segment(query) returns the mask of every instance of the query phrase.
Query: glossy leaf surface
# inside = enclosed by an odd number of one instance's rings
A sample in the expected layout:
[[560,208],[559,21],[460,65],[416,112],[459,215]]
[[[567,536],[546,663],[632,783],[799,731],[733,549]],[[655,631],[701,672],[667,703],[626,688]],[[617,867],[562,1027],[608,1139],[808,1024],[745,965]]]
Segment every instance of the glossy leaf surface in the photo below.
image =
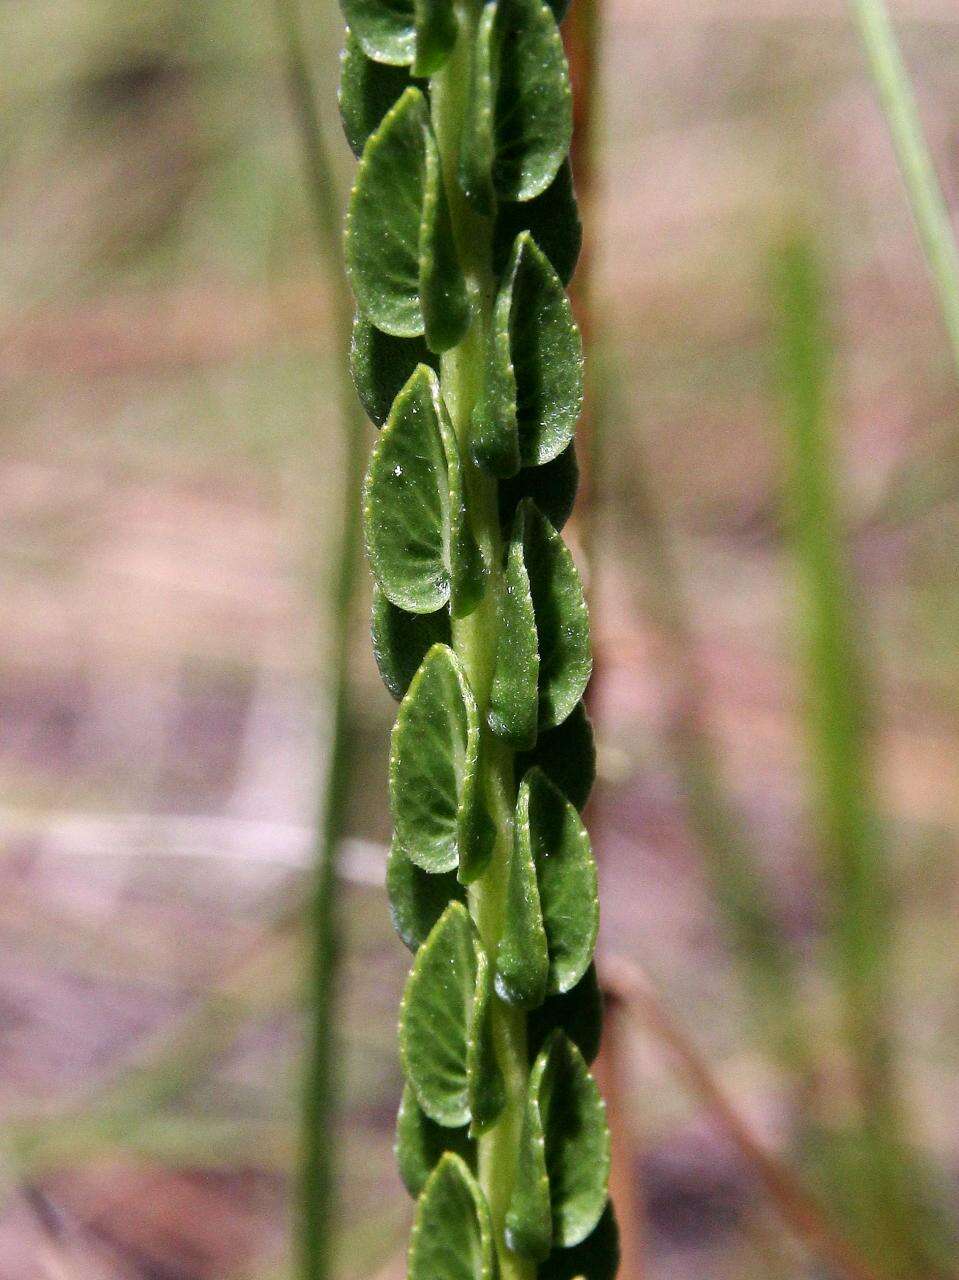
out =
[[582,244],[582,228],[574,191],[571,167],[567,159],[560,167],[555,178],[543,193],[528,201],[503,201],[498,205],[493,231],[493,266],[498,277],[505,271],[516,238],[522,231],[529,231],[536,243],[549,260],[563,284],[568,284],[574,272]]
[[493,732],[518,747],[531,747],[536,741],[539,705],[539,676],[540,662],[533,599],[526,567],[521,523],[515,535],[508,544],[504,572],[504,594],[501,601],[500,624],[488,714],[488,722]]
[[347,140],[355,156],[360,157],[367,140],[377,128],[384,116],[411,83],[409,68],[376,62],[367,56],[353,33],[348,30],[341,60],[338,100],[341,119]]
[[497,1121],[505,1103],[505,1092],[503,1078],[496,1059],[492,1030],[492,1012],[493,986],[488,957],[477,936],[473,935],[476,964],[476,978],[470,1015],[467,1054],[468,1097],[472,1120],[470,1134],[481,1134]]
[[571,1248],[556,1248],[537,1270],[537,1280],[615,1280],[620,1260],[619,1234],[612,1205],[608,1203],[599,1222],[589,1237],[580,1244]]
[[358,313],[355,318],[351,336],[350,365],[354,387],[367,415],[377,427],[382,427],[388,418],[395,399],[419,364],[425,364],[437,370],[438,359],[427,347],[423,338],[396,338],[384,333]]
[[396,1125],[395,1152],[401,1177],[409,1193],[414,1197],[419,1196],[429,1176],[445,1152],[451,1151],[460,1156],[475,1173],[476,1155],[475,1143],[471,1140],[466,1128],[455,1129],[439,1126],[421,1110],[411,1087],[408,1083],[404,1088]]
[[489,1208],[479,1186],[463,1160],[452,1152],[444,1155],[427,1181],[418,1203],[411,1238],[407,1280],[497,1280],[497,1266]]
[[497,951],[495,986],[500,998],[513,1005],[529,1009],[541,1004],[546,996],[550,965],[548,943],[542,912],[536,866],[531,853],[528,835],[524,838],[519,830],[520,812],[518,808],[512,849],[510,853],[504,923]]
[[418,76],[430,76],[442,66],[455,42],[456,28],[452,0],[341,0],[344,16],[366,56],[379,63],[397,65],[413,64],[413,71]]
[[572,442],[556,459],[542,466],[524,467],[512,477],[501,480],[498,486],[498,499],[501,524],[508,533],[515,515],[516,508],[524,498],[531,498],[558,532],[562,529],[573,510],[579,478],[579,470]]
[[454,872],[432,874],[421,869],[412,862],[394,839],[389,854],[386,873],[386,885],[391,917],[394,928],[406,946],[414,953],[425,940],[450,901],[457,900],[465,903],[465,892]]
[[473,422],[473,452],[478,463],[500,479],[515,475],[520,466],[540,466],[553,460],[570,445],[583,402],[582,345],[561,280],[527,231],[517,237],[495,301],[487,346],[485,379]]
[[514,1251],[543,1262],[553,1245],[568,1248],[581,1244],[594,1231],[606,1206],[610,1151],[604,1104],[580,1052],[561,1032],[555,1032],[541,1051],[530,1074],[517,1177],[507,1219],[507,1238]]
[[396,838],[410,859],[426,872],[449,872],[457,866],[461,850],[461,830],[478,824],[473,810],[482,803],[478,793],[479,724],[476,704],[458,659],[448,647],[436,644],[427,654],[400,706],[391,741],[390,772],[390,798]]
[[516,776],[521,777],[534,765],[540,768],[574,805],[581,811],[587,801],[596,776],[596,751],[592,728],[584,705],[581,700],[561,724],[539,734],[535,747],[532,751],[519,753],[516,758]]
[[469,324],[469,306],[464,279],[457,260],[436,144],[423,94],[413,86],[405,90],[366,142],[348,208],[345,248],[347,270],[360,310],[374,326],[395,337],[426,336],[427,345],[434,351],[443,351],[457,342]]

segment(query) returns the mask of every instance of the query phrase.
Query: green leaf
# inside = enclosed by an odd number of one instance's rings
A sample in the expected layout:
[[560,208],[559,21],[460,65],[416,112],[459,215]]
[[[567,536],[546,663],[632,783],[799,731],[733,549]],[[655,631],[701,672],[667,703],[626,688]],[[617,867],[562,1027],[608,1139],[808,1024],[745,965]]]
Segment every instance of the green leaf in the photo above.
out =
[[352,331],[350,353],[350,367],[354,387],[367,415],[377,427],[382,427],[387,420],[395,398],[420,363],[438,371],[438,358],[428,349],[423,338],[396,338],[382,332],[357,312]]
[[545,1261],[553,1245],[568,1249],[585,1241],[596,1227],[606,1205],[610,1157],[610,1143],[603,1102],[580,1052],[559,1030],[549,1038],[530,1072],[516,1180],[506,1220],[506,1239],[511,1250],[538,1261]]
[[396,700],[402,699],[415,673],[429,649],[436,643],[451,644],[451,630],[449,614],[445,608],[429,614],[411,614],[393,605],[374,583],[372,604],[371,633],[374,658],[385,686]]
[[543,917],[536,869],[527,832],[524,839],[519,828],[520,812],[517,808],[517,819],[509,861],[504,922],[497,950],[495,982],[497,993],[503,1001],[529,1010],[542,1003],[546,995],[549,972],[549,948]]
[[518,234],[495,300],[487,344],[484,384],[473,415],[472,451],[478,463],[492,474],[503,479],[516,474],[521,466],[532,467],[546,464],[562,453],[571,442],[583,402],[582,344],[567,297],[557,274],[528,232]]
[[566,993],[548,996],[542,1004],[528,1014],[528,1051],[531,1062],[536,1058],[551,1033],[558,1028],[577,1046],[587,1063],[591,1064],[599,1053],[602,1031],[603,1001],[596,974],[595,964],[591,963],[578,983]]
[[442,1158],[427,1181],[417,1206],[409,1251],[408,1280],[497,1280],[497,1260],[489,1208],[482,1192],[463,1160],[455,1154],[447,1153]]
[[492,983],[487,953],[474,932],[474,947],[476,962],[476,979],[469,1025],[467,1053],[467,1072],[469,1084],[469,1105],[472,1118],[471,1134],[481,1134],[496,1122],[505,1104],[506,1097],[503,1078],[496,1058],[492,1028]]
[[445,1152],[452,1151],[463,1159],[470,1169],[476,1171],[476,1146],[465,1128],[455,1129],[439,1126],[422,1111],[408,1082],[404,1087],[396,1125],[395,1152],[401,1177],[409,1193],[414,1197],[419,1196],[429,1176]]
[[488,723],[493,732],[517,747],[530,747],[536,742],[539,699],[539,657],[535,615],[529,579],[525,566],[522,530],[507,545],[504,575],[505,591],[501,601],[500,622],[488,711]]
[[484,567],[466,516],[459,448],[440,393],[436,374],[425,365],[419,365],[394,401],[393,409],[373,448],[364,491],[364,525],[367,549],[374,577],[385,596],[399,608],[412,613],[434,613],[449,600],[455,617],[467,614],[477,605],[484,585]]
[[569,8],[570,0],[546,0],[552,12],[558,25],[563,21]]
[[562,283],[566,286],[573,275],[582,245],[582,228],[574,191],[571,166],[568,159],[563,162],[549,187],[535,198],[525,201],[500,202],[497,208],[493,236],[493,269],[498,278],[505,270],[517,235],[527,230],[551,263]]
[[568,152],[572,134],[572,97],[566,60],[556,21],[550,9],[539,0],[492,0],[483,7],[474,43],[468,114],[462,150],[460,184],[479,211],[488,215],[493,211],[493,192],[506,201],[528,201],[544,192],[552,183]]
[[518,754],[515,762],[516,776],[521,777],[534,765],[540,768],[576,807],[582,810],[588,798],[596,776],[596,753],[592,728],[584,705],[581,700],[566,719],[554,728],[539,734],[535,748],[531,751]]
[[587,832],[576,809],[540,770],[532,768],[522,781],[517,799],[514,843],[534,867],[549,957],[547,992],[553,994],[567,992],[578,983],[588,967],[597,938],[599,919],[597,872]]
[[379,63],[398,65],[413,64],[414,75],[425,77],[440,69],[454,45],[457,31],[452,0],[341,0],[345,19],[367,57]]
[[454,872],[434,874],[423,871],[410,860],[398,842],[393,840],[387,862],[386,883],[391,918],[394,928],[406,946],[414,953],[425,940],[451,900],[465,902],[465,893]]
[[524,500],[518,509],[518,524],[522,525],[524,560],[529,578],[535,616],[540,660],[539,685],[539,723],[541,731],[561,724],[573,711],[586,689],[592,667],[588,615],[580,579],[571,555],[561,537],[532,501]]
[[348,206],[345,248],[346,266],[360,310],[379,329],[398,338],[424,335],[432,351],[443,351],[459,342],[470,322],[470,310],[465,281],[456,256],[438,152],[425,99],[418,88],[411,86],[402,94],[366,143]]
[[492,1032],[492,993],[488,958],[465,906],[457,900],[449,904],[418,951],[404,992],[400,1016],[400,1048],[405,1074],[424,1113],[439,1125],[456,1128],[472,1120],[472,1133],[481,1132],[497,1119],[505,1102],[504,1084],[495,1054]]
[[541,466],[524,467],[514,476],[500,481],[498,487],[498,501],[501,526],[508,531],[515,515],[516,508],[525,497],[532,498],[541,512],[548,518],[558,532],[562,529],[572,512],[579,480],[579,473],[574,444],[570,443],[565,450],[552,461]]
[[468,866],[471,876],[479,874],[491,852],[490,821],[481,797],[478,765],[480,734],[476,703],[459,660],[447,646],[435,645],[427,654],[402,701],[391,738],[390,789],[391,808],[397,840],[411,860],[426,872],[449,872],[459,864]]
[[555,1249],[537,1271],[537,1280],[615,1280],[620,1260],[619,1234],[612,1205],[608,1203],[597,1226],[590,1236],[580,1244],[571,1248]]
[[408,68],[387,65],[369,58],[352,32],[347,29],[345,45],[342,51],[338,100],[341,119],[347,140],[355,156],[360,157],[367,140],[379,125],[384,116],[411,83]]

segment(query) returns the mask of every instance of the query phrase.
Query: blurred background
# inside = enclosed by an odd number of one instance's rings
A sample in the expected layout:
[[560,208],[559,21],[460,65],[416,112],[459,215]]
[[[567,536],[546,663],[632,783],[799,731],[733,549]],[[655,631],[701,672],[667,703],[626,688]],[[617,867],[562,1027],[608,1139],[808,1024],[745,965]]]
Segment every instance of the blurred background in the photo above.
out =
[[[600,783],[591,818],[603,883],[602,956],[614,995],[605,1071],[621,1143],[618,1193],[633,1252],[627,1280],[882,1275],[886,1228],[912,1277],[952,1274],[959,1145],[956,834],[959,823],[959,382],[852,20],[840,0],[594,0],[601,19],[589,212],[594,480],[573,532],[593,595]],[[0,52],[0,548],[0,1280],[278,1280],[289,1275],[305,961],[303,914],[329,721],[329,587],[344,507],[338,263],[318,251],[285,45],[271,0],[19,0],[2,5]],[[410,1211],[390,1150],[400,1075],[393,1035],[408,955],[391,932],[383,889],[388,731],[394,712],[366,642],[367,572],[357,565],[350,645],[350,789],[338,888],[345,948],[340,982],[337,1273],[344,1280],[400,1280]],[[959,183],[959,20],[952,0],[907,0],[894,11],[948,201]],[[333,0],[313,0],[300,11],[332,165],[325,177],[339,200],[353,170],[334,105],[341,18]],[[783,497],[817,459],[804,451],[803,421],[819,431],[844,533],[817,550],[816,529],[832,529],[828,489],[792,526]],[[855,1017],[881,1024],[878,1077],[863,1084]],[[863,950],[849,965],[835,908],[848,891]],[[864,671],[868,733],[849,689]],[[801,404],[813,384],[829,409]],[[877,973],[889,990],[870,1012]]]

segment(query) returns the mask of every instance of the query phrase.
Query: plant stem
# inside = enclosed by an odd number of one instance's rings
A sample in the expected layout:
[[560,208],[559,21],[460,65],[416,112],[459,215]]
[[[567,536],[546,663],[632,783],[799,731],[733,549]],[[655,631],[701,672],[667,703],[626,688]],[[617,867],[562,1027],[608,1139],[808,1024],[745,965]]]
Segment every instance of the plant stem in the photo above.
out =
[[[481,749],[488,804],[498,832],[490,866],[469,890],[469,906],[492,966],[503,925],[508,861],[512,840],[514,797],[513,752],[487,730],[486,720],[503,592],[502,545],[495,483],[472,462],[469,446],[471,417],[483,376],[485,340],[495,287],[491,264],[491,223],[472,212],[458,184],[459,145],[467,104],[470,52],[474,42],[478,12],[477,0],[461,0],[457,5],[459,36],[450,60],[431,83],[432,118],[441,156],[454,233],[474,303],[475,318],[462,343],[441,357],[441,379],[444,398],[461,446],[471,522],[489,569],[484,599],[469,617],[453,620],[453,647],[462,662],[478,705],[483,740]],[[504,1245],[504,1223],[513,1183],[528,1074],[525,1014],[494,998],[493,1039],[505,1086],[506,1104],[496,1124],[478,1139],[478,1178],[490,1207],[502,1280],[534,1280],[535,1266],[510,1252]]]
[[914,94],[887,8],[885,0],[851,0],[880,102],[886,117],[904,184],[924,254],[939,295],[939,301],[955,364],[959,372],[959,255],[951,222],[919,116]]
[[350,628],[354,573],[360,539],[359,494],[365,460],[364,422],[346,374],[352,308],[339,264],[341,213],[304,41],[298,0],[275,0],[278,27],[285,51],[286,72],[301,138],[303,158],[319,253],[330,268],[326,274],[333,315],[331,328],[339,351],[335,364],[338,374],[337,400],[344,428],[341,534],[333,559],[333,570],[322,586],[333,636],[323,666],[329,709],[324,738],[328,755],[320,793],[312,888],[307,923],[310,956],[305,1015],[306,1033],[299,1182],[298,1273],[303,1280],[327,1280],[332,1272],[335,1184],[333,1123],[335,1116],[336,1055],[335,1020],[336,980],[339,956],[339,924],[335,900],[337,850],[344,834],[345,813],[352,762],[348,740]]

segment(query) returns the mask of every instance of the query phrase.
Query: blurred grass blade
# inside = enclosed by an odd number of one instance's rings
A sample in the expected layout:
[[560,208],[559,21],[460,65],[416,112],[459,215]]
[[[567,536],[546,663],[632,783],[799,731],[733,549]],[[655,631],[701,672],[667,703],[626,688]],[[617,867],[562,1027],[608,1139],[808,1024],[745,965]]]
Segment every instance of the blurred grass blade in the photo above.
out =
[[956,366],[959,373],[959,255],[947,208],[919,116],[913,91],[886,5],[885,0],[851,0],[881,105],[886,117],[903,180],[924,253],[935,283]]
[[859,1187],[874,1254],[893,1275],[910,1273],[911,1195],[907,1189],[897,1084],[892,1062],[889,999],[892,958],[892,926],[886,850],[877,827],[872,787],[867,700],[839,508],[836,452],[829,421],[830,342],[817,263],[807,240],[797,237],[780,250],[773,265],[779,344],[779,374],[787,440],[787,523],[800,583],[799,611],[804,625],[806,717],[819,846],[829,897],[829,930],[842,1008],[846,1048],[855,1077],[869,1185]]
[[321,583],[332,631],[323,697],[329,710],[326,727],[327,765],[320,800],[310,909],[306,918],[311,959],[306,992],[306,1029],[297,1229],[297,1268],[301,1280],[328,1280],[333,1266],[333,1230],[336,1187],[334,1160],[337,1043],[334,1028],[339,945],[339,926],[336,899],[336,852],[343,836],[351,758],[347,739],[349,651],[352,585],[359,544],[359,496],[365,458],[365,424],[346,375],[352,310],[340,264],[340,206],[334,169],[325,146],[322,122],[302,28],[299,0],[273,0],[297,126],[320,257],[324,263],[338,354],[333,363],[340,379],[337,394],[344,434],[341,533],[329,574]]

